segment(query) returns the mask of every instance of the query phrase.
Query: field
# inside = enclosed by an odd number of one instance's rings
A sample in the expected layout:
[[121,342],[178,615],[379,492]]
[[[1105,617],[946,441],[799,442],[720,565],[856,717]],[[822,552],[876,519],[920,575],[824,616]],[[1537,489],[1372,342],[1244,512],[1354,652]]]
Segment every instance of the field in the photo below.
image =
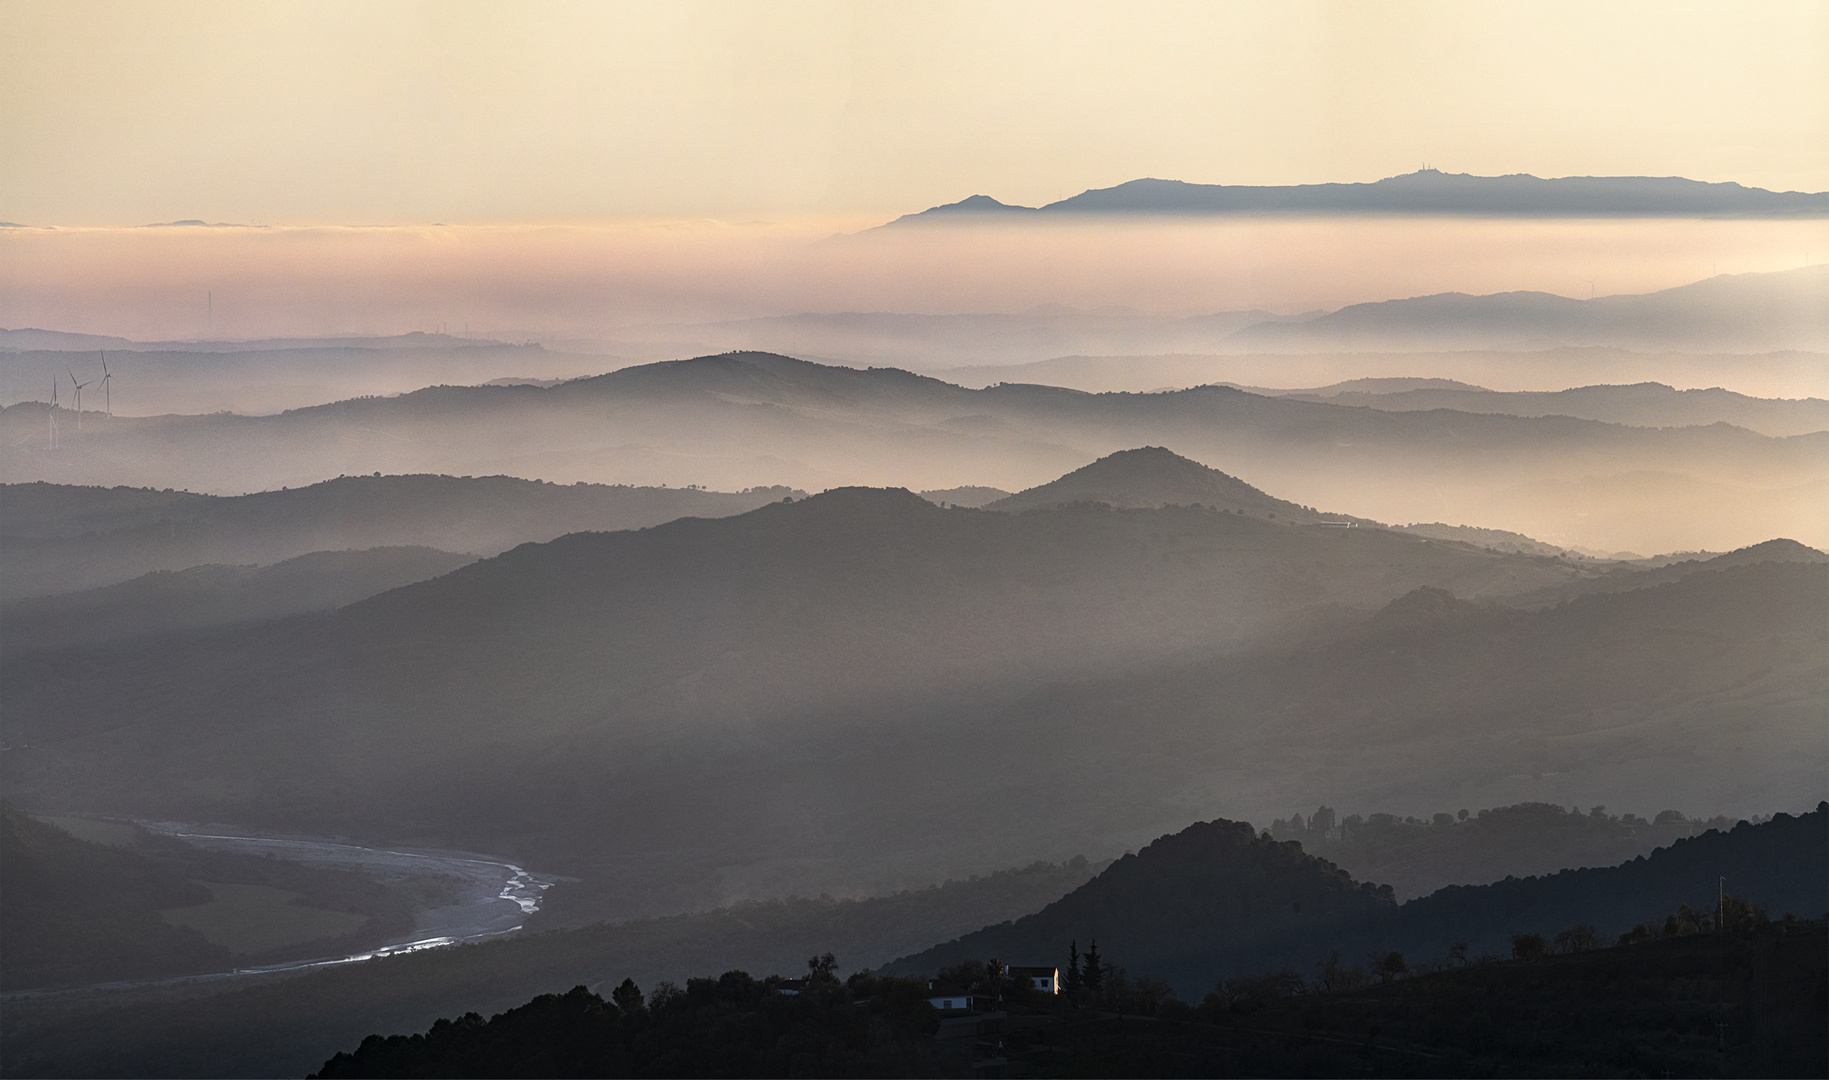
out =
[[320,939],[338,937],[356,932],[369,921],[366,916],[299,905],[300,893],[264,885],[200,882],[212,891],[212,899],[203,905],[163,910],[160,917],[170,925],[193,928],[212,944],[223,946],[238,955],[256,954]]

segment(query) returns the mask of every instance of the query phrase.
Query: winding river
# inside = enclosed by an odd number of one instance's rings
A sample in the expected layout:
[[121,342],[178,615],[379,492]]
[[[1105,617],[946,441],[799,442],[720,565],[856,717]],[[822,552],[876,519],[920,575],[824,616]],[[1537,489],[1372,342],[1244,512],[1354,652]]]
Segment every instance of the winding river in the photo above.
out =
[[80,991],[205,981],[336,966],[500,936],[520,930],[526,918],[538,910],[544,891],[555,883],[512,863],[470,853],[382,849],[317,839],[268,837],[240,834],[184,823],[140,821],[142,829],[205,849],[245,855],[272,856],[324,868],[357,871],[377,878],[436,877],[455,889],[457,902],[419,912],[411,932],[380,946],[357,953],[210,973],[47,990],[14,992],[9,998]]

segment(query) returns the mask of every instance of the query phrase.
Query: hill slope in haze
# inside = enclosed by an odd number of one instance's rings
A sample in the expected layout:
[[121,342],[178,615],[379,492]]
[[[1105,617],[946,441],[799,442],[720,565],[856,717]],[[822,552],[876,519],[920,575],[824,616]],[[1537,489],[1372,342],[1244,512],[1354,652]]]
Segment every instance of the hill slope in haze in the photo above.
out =
[[[63,404],[73,407],[68,372],[85,381],[102,377],[104,364],[113,377],[106,396],[94,388],[83,397],[84,425],[106,421],[105,408],[120,416],[148,417],[228,411],[246,414],[265,414],[357,396],[396,394],[438,384],[472,385],[503,377],[591,375],[615,365],[612,358],[551,352],[539,346],[415,333],[390,338],[296,339],[238,342],[138,342],[46,331],[0,330],[0,403],[45,400],[53,379],[62,382]],[[75,432],[73,423],[61,434],[67,439]]]
[[1723,275],[1650,294],[1609,296],[1583,300],[1538,292],[1515,292],[1482,296],[1451,293],[1353,305],[1313,319],[1287,323],[1262,323],[1241,330],[1228,340],[1238,347],[1263,350],[1541,348],[1576,346],[1738,351],[1829,350],[1829,263],[1795,270],[1761,274]]
[[722,520],[688,519],[637,532],[577,534],[505,554],[341,609],[204,638],[154,639],[84,654],[89,677],[68,679],[69,657],[4,657],[5,735],[31,748],[0,760],[9,790],[41,807],[67,807],[491,851],[585,879],[603,916],[686,909],[746,896],[883,888],[1027,857],[1119,850],[1204,807],[1267,818],[1327,798],[1407,812],[1452,805],[1602,801],[1654,810],[1679,785],[1703,812],[1816,794],[1829,771],[1816,730],[1824,700],[1825,567],[1762,562],[1525,614],[1457,600],[1531,593],[1596,574],[1587,564],[1504,554],[1371,528],[1336,529],[1190,507],[1123,510],[1079,506],[1017,514],[943,509],[904,491],[842,490]]
[[1355,389],[1300,391],[1282,395],[1385,410],[1448,409],[1470,412],[1496,412],[1522,416],[1560,415],[1638,426],[1669,427],[1727,423],[1772,436],[1787,436],[1829,429],[1829,401],[1821,398],[1789,399],[1760,399],[1717,388],[1678,390],[1658,382],[1629,385],[1600,385],[1579,387],[1557,392],[1496,392],[1475,387],[1431,387],[1381,391]]
[[[0,414],[0,475],[15,480],[94,481],[237,491],[313,482],[330,473],[503,472],[564,482],[610,478],[734,488],[785,483],[813,489],[859,484],[945,489],[968,484],[1020,491],[1120,449],[1165,445],[1291,501],[1379,520],[1442,521],[1508,529],[1563,546],[1646,551],[1736,547],[1780,534],[1829,545],[1829,511],[1807,493],[1829,480],[1829,432],[1775,439],[1727,426],[1651,430],[1562,417],[1527,417],[1434,410],[1393,412],[1255,395],[1217,385],[1161,394],[1096,394],[1030,385],[1001,385],[975,391],[895,369],[856,370],[749,352],[646,365],[554,386],[435,388],[395,398],[351,401],[269,417],[208,416],[106,421],[53,454],[35,448],[45,407],[15,404]],[[463,551],[453,543],[419,538],[409,541]]]
[[786,488],[764,488],[737,493],[579,484],[564,486],[499,476],[412,475],[408,476],[347,476],[304,487],[228,497],[130,488],[80,487],[39,483],[0,486],[0,590],[10,599],[110,585],[153,571],[176,571],[207,564],[271,564],[313,552],[413,545],[490,556],[522,543],[549,540],[576,531],[640,528],[687,516],[715,517],[741,513],[796,493]]
[[178,571],[157,571],[123,583],[73,593],[41,596],[0,604],[0,651],[99,644],[164,632],[198,629],[334,608],[404,585],[438,576],[475,560],[471,557],[429,548],[398,547],[308,554],[263,567],[211,564]]
[[[35,749],[5,757],[9,789],[63,805],[189,820],[236,820],[303,831],[376,835],[521,855],[548,870],[610,866],[635,850],[669,853],[645,862],[700,904],[786,888],[854,888],[1006,863],[1007,855],[1083,850],[1084,818],[1057,830],[1039,803],[991,834],[933,810],[981,783],[958,770],[974,744],[1008,754],[1003,733],[980,726],[1006,704],[1046,682],[1184,661],[1349,621],[1421,583],[1477,595],[1535,590],[1591,571],[1368,529],[1330,529],[1202,509],[1114,510],[1081,507],[1018,515],[940,508],[907,492],[852,488],[723,519],[686,519],[643,531],[577,534],[510,552],[321,616],[296,617],[209,638],[154,639],[91,652],[96,676],[70,682],[56,658],[3,657],[6,735]],[[989,790],[1000,802],[1050,769],[1046,756],[1024,751]],[[658,902],[666,891],[616,872],[631,901]],[[660,816],[639,810],[659,798],[678,809]],[[610,833],[586,824],[608,815],[624,822]]]
[[11,803],[0,799],[0,858],[6,869],[0,880],[0,927],[7,943],[0,959],[0,988],[7,990],[65,982],[96,981],[209,970],[228,966],[228,950],[209,944],[197,931],[162,922],[158,910],[202,903],[210,898],[208,890],[168,868],[130,853],[88,843],[22,813]]
[[[1011,382],[1071,388],[1093,393],[1154,392],[1220,383],[1265,396],[1303,396],[1326,401],[1350,392],[1402,406],[1406,390],[1441,389],[1498,395],[1477,400],[1505,404],[1512,392],[1527,394],[1516,402],[1528,408],[1543,395],[1602,384],[1625,386],[1654,383],[1689,388],[1726,387],[1725,397],[1707,391],[1673,390],[1685,411],[1658,426],[1728,422],[1770,435],[1793,434],[1792,403],[1821,396],[1829,355],[1807,351],[1720,354],[1596,347],[1519,350],[1512,349],[1279,352],[1234,351],[1224,340],[1185,341],[1154,337],[1127,349],[1086,347],[1035,360],[1019,357],[960,358],[959,365],[931,370],[931,374],[971,388]],[[1664,413],[1647,414],[1642,401],[1602,411],[1597,403],[1579,394],[1557,411],[1606,422],[1646,424]],[[1754,398],[1744,411],[1735,403],[1740,394]]]
[[[1829,633],[1820,616],[1829,606],[1829,565],[1766,563],[1705,571],[1654,587],[1595,595],[1528,612],[1471,603],[1434,588],[1407,594],[1356,630],[1331,641],[1047,687],[1004,710],[989,727],[1014,754],[1018,745],[1066,791],[1086,792],[1115,775],[1151,778],[1150,803],[1260,808],[1297,789],[1315,795],[1258,816],[1263,820],[1324,801],[1410,814],[1525,802],[1609,806],[1649,814],[1667,808],[1675,791],[1706,813],[1751,813],[1775,800],[1792,806],[1829,797],[1829,754],[1819,738],[1821,717],[1829,706]],[[1061,825],[1124,812],[1063,797],[1054,808]]]

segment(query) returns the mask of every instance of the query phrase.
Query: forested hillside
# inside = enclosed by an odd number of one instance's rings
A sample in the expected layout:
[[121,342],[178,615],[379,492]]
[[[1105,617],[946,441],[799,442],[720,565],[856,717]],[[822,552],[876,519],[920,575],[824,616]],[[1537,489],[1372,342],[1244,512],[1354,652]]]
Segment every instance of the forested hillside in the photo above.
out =
[[1185,997],[1197,996],[1223,979],[1286,967],[1303,976],[1337,953],[1350,959],[1398,952],[1411,961],[1510,953],[1514,934],[1536,934],[1543,941],[1584,925],[1593,942],[1610,942],[1643,922],[1661,928],[1664,917],[1682,907],[1711,911],[1723,877],[1741,900],[1770,913],[1815,918],[1829,914],[1829,803],[1810,812],[1688,838],[1618,866],[1563,872],[1478,886],[1451,886],[1399,906],[1386,887],[1354,883],[1345,871],[1239,822],[1199,823],[1119,860],[1092,881],[1031,916],[982,930],[887,965],[886,973],[929,975],[958,961],[997,958],[1016,964],[1067,962],[1067,945],[1097,941],[1107,963],[1166,980]]

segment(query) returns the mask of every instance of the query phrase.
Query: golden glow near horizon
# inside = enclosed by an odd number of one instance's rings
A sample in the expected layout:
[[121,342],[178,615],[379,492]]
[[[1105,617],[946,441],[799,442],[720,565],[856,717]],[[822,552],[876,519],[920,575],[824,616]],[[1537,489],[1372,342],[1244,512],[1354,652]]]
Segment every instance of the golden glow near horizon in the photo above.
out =
[[646,218],[835,218],[861,224],[977,193],[1033,205],[1145,175],[1214,183],[1364,182],[1430,165],[1473,174],[1679,175],[1787,190],[1829,189],[1829,6],[1822,3],[1122,3],[345,3],[8,2],[0,22],[0,219],[37,225],[120,226],[184,218],[271,224],[543,223]]

